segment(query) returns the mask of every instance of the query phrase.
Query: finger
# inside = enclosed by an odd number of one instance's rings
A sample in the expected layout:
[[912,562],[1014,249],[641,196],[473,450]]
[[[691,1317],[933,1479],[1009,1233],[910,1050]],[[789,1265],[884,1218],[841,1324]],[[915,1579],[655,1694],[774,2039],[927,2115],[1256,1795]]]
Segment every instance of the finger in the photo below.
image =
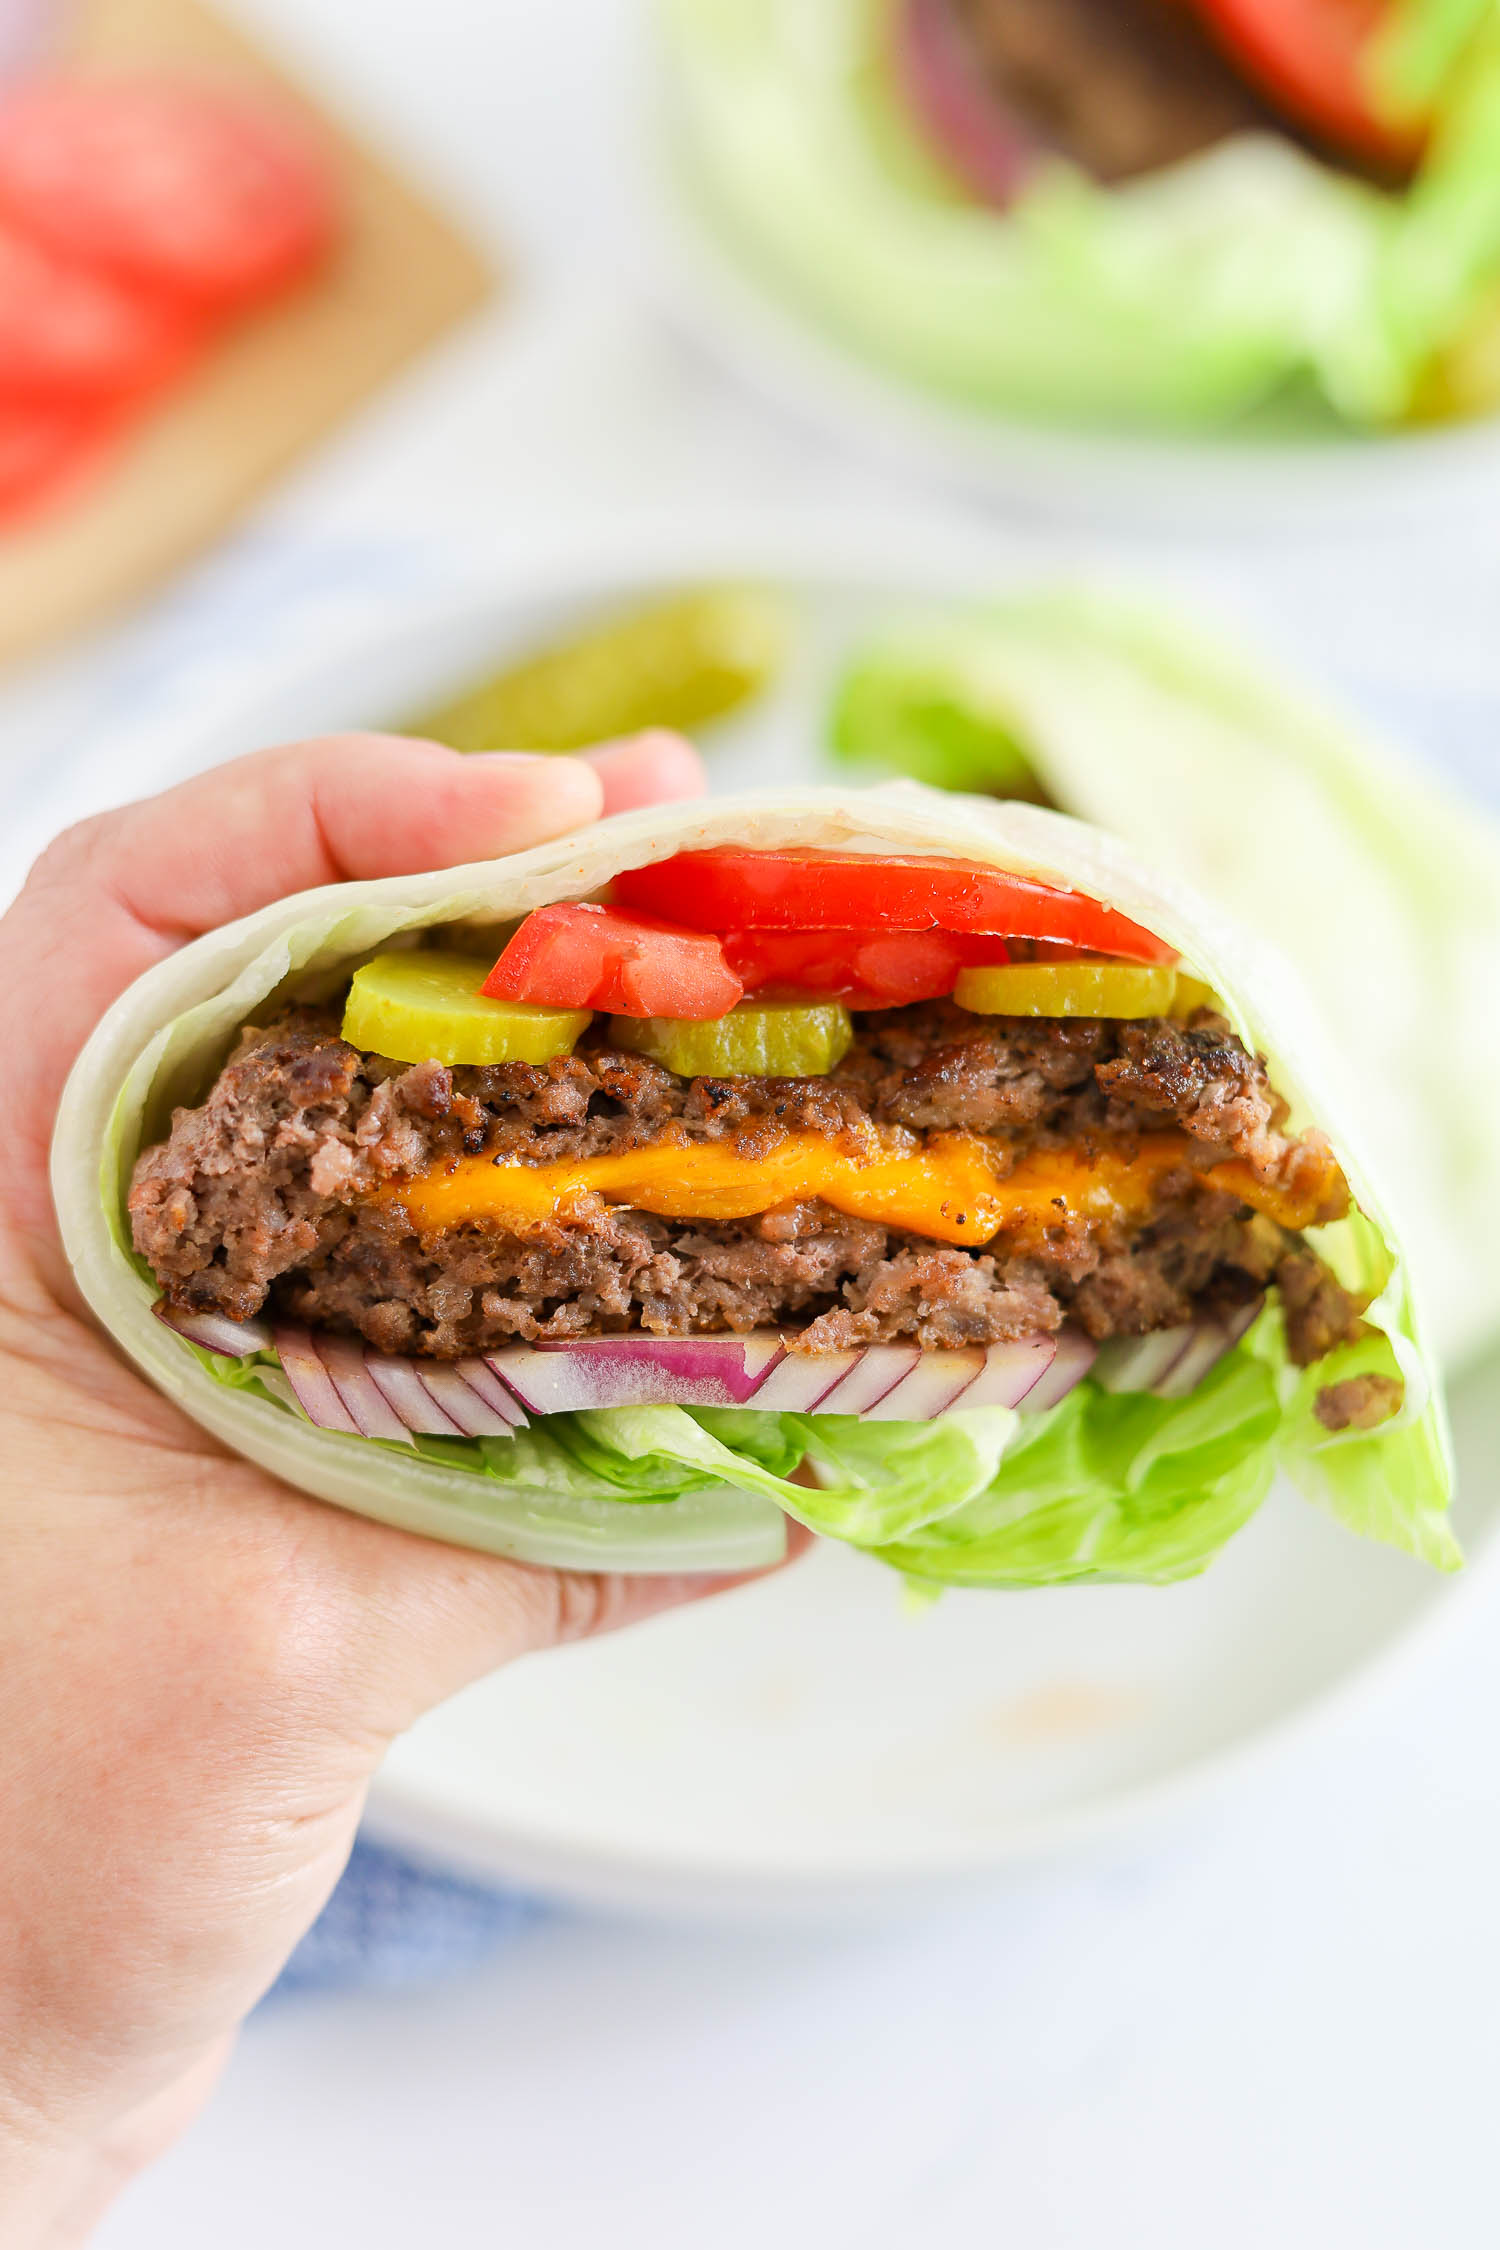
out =
[[559,1571],[505,1562],[323,1510],[300,1528],[304,1563],[314,1549],[340,1588],[341,1627],[329,1639],[341,1649],[348,1694],[364,1707],[364,1723],[381,1736],[400,1731],[445,1697],[521,1655],[597,1636],[763,1580],[803,1554],[813,1542],[804,1528],[788,1520],[786,1550],[780,1561],[761,1569],[732,1573],[635,1574]]
[[[0,928],[0,979],[11,1000],[3,1010],[11,1055],[27,1057],[44,1093],[54,1093],[88,1029],[114,998],[175,945],[298,890],[344,879],[366,879],[452,865],[522,849],[592,821],[606,805],[640,804],[656,792],[697,793],[703,781],[695,751],[682,739],[660,730],[603,747],[591,760],[517,753],[458,754],[438,744],[372,734],[334,737],[251,756],[68,831],[45,854]],[[50,970],[42,1022],[33,977],[39,963]]]
[[685,737],[664,729],[652,729],[638,735],[600,745],[582,755],[603,782],[605,797],[604,811],[610,814],[650,804],[700,796],[706,788],[706,777],[698,752]]
[[449,866],[525,848],[593,820],[603,806],[600,778],[581,760],[509,753],[462,756],[438,744],[378,735],[346,734],[249,756],[70,831],[46,854],[32,878],[51,894],[85,884],[154,935],[178,942],[216,928],[291,893],[343,880],[377,878]]
[[68,831],[45,853],[0,927],[0,1039],[33,1143],[43,1147],[66,1070],[99,1016],[133,980],[179,944],[292,892],[347,878],[372,878],[449,865],[523,848],[595,819],[604,801],[604,782],[587,764],[571,758],[494,754],[464,758],[440,745],[382,736],[343,736],[251,756]]
[[411,1533],[311,1499],[222,1447],[129,1369],[111,1366],[100,1343],[59,1338],[52,1353],[39,1349],[17,1376],[12,1479],[28,1500],[11,1529],[17,1553],[45,1534],[60,1590],[45,1602],[56,1616],[92,1533],[90,1511],[50,1510],[42,1499],[58,1426],[108,1446],[110,1495],[119,1543],[107,1568],[86,1573],[73,1608],[84,1621],[76,1627],[106,1670],[118,1662],[105,1641],[116,1623],[133,1639],[135,1558],[152,1558],[152,1615],[171,1620],[176,1688],[197,1694],[195,1665],[227,1695],[232,1679],[248,1710],[273,1693],[345,1739],[388,1738],[455,1691],[521,1655],[624,1627],[767,1577],[814,1544],[805,1527],[787,1518],[782,1559],[760,1570],[657,1574],[571,1571],[529,1566]]

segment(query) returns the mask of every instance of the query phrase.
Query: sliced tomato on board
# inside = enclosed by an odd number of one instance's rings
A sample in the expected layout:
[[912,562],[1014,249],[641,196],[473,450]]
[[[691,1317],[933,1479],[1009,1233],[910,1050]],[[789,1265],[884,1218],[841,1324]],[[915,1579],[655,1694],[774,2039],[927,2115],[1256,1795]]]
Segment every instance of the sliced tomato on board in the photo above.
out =
[[27,514],[83,468],[110,432],[110,417],[68,404],[0,397],[0,528]]
[[712,1020],[724,1015],[744,996],[741,981],[729,970],[719,939],[676,925],[593,904],[564,904],[536,910],[522,924],[479,989],[488,997],[551,1007],[590,1008],[628,1016]]
[[843,931],[737,931],[723,937],[725,960],[748,992],[778,987],[819,993],[855,1008],[889,1008],[947,996],[963,967],[1001,964],[1009,958],[1004,940],[928,929],[867,935]]
[[1417,127],[1397,124],[1379,115],[1367,80],[1369,45],[1391,12],[1391,0],[1192,0],[1229,59],[1292,121],[1335,149],[1383,168],[1410,169],[1420,157],[1424,135]]
[[1174,950],[1116,910],[1085,896],[959,859],[726,849],[684,854],[624,873],[614,880],[616,899],[635,912],[670,915],[697,929],[720,931],[837,929],[871,934],[929,929],[1057,940],[1114,956],[1154,962],[1175,961]]
[[0,208],[18,226],[66,257],[199,307],[227,309],[271,295],[307,271],[328,248],[334,228],[329,178],[293,121],[271,106],[205,86],[145,78],[55,78],[32,79],[0,97]]
[[0,397],[21,397],[48,402],[114,399],[148,390],[173,377],[188,356],[196,336],[195,326],[183,311],[120,286],[110,277],[81,268],[0,221]]

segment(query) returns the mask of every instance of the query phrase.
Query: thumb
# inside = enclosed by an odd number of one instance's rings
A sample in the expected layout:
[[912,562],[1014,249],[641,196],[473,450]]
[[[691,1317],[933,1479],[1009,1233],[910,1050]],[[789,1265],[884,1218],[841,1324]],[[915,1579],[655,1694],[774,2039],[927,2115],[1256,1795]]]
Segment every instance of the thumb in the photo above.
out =
[[433,1541],[287,1496],[316,1520],[304,1527],[303,1560],[314,1547],[324,1583],[337,1590],[341,1629],[329,1637],[345,1672],[344,1691],[366,1727],[387,1740],[459,1689],[522,1655],[607,1633],[772,1575],[811,1545],[811,1534],[789,1519],[783,1560],[764,1569],[726,1573],[635,1574],[536,1567]]

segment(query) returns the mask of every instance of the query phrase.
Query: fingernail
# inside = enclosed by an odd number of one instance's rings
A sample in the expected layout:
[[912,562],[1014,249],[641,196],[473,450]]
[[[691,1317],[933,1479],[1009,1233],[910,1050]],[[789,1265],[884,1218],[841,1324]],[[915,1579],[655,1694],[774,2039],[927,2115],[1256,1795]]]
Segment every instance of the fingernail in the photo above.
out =
[[605,790],[601,777],[581,759],[566,755],[493,752],[471,754],[458,769],[460,790],[468,803],[489,808],[506,824],[522,816],[537,837],[560,834],[597,818],[604,806]]

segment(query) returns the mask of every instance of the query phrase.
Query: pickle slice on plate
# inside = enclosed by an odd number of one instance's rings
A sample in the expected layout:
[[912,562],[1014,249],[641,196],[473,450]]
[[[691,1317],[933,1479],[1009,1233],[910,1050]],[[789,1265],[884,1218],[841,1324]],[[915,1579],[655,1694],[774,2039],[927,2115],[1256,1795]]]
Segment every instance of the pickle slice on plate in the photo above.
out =
[[828,1074],[843,1058],[853,1041],[853,1025],[848,1011],[840,1002],[753,998],[743,1001],[719,1019],[699,1021],[663,1018],[610,1018],[609,1037],[613,1045],[645,1056],[682,1077],[721,1076],[813,1077]]
[[1045,1017],[1140,1018],[1167,1015],[1172,1009],[1177,977],[1175,968],[1120,961],[1073,961],[1065,962],[1021,962],[961,969],[953,993],[958,1005],[974,1013]]
[[539,1064],[570,1051],[591,1020],[591,1012],[488,999],[479,989],[491,963],[476,956],[436,951],[404,951],[380,955],[354,973],[341,1030],[349,1044],[405,1062],[435,1061],[448,1065],[483,1065],[516,1062]]
[[407,729],[464,751],[503,749],[568,751],[654,725],[688,730],[735,709],[761,689],[781,661],[786,636],[784,604],[769,591],[711,587],[673,596],[557,644],[479,684],[447,706],[411,722]]

